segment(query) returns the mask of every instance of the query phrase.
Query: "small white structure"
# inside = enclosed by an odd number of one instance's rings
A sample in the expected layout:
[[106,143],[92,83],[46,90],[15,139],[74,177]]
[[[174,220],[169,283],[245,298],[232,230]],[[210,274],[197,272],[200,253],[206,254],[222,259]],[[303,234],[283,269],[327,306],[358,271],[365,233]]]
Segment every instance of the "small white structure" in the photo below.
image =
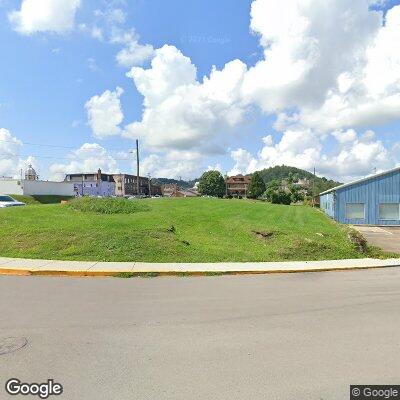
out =
[[27,180],[5,179],[0,181],[0,193],[6,194],[25,195],[46,195],[69,196],[74,196],[74,187],[73,183],[65,182],[39,181],[41,180]]
[[25,180],[32,181],[37,181],[39,178],[35,170],[32,166],[31,164],[30,164],[28,169],[26,170],[25,175]]

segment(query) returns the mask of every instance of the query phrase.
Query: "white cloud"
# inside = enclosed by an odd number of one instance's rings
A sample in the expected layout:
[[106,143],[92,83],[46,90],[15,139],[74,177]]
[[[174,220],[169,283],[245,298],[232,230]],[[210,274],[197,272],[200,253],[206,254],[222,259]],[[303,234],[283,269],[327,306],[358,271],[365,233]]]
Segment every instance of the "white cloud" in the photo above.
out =
[[95,59],[90,57],[90,58],[87,59],[87,64],[88,68],[95,72],[96,72],[100,71],[100,67],[98,66],[96,61]]
[[204,77],[203,82],[196,81],[196,68],[188,57],[185,57],[175,46],[166,46],[156,50],[156,54],[151,63],[151,68],[146,69],[137,67],[131,69],[127,75],[133,79],[137,89],[144,97],[145,108],[141,121],[129,125],[126,129],[126,135],[132,137],[140,136],[144,139],[147,146],[157,149],[166,148],[188,150],[203,148],[209,149],[218,133],[228,129],[240,123],[243,119],[245,111],[240,99],[240,89],[246,66],[241,62],[236,60],[229,63],[220,71],[214,68],[209,77]]
[[119,65],[127,68],[135,66],[139,66],[152,59],[155,53],[155,51],[152,45],[148,44],[143,45],[139,43],[139,38],[137,34],[132,30],[125,32],[118,29],[114,29],[110,39],[111,43],[124,45],[124,48],[117,53],[116,58]]
[[179,179],[179,178],[186,179],[190,179],[195,176],[198,177],[204,171],[201,165],[202,155],[195,151],[170,151],[162,155],[156,154],[152,154],[142,160],[141,165],[141,174],[145,175],[149,174],[154,177],[165,177]]
[[336,84],[338,76],[362,60],[366,47],[374,37],[381,23],[380,13],[369,10],[365,0],[348,1],[344,0],[288,0],[283,3],[279,0],[254,0],[251,9],[251,30],[260,36],[260,42],[264,49],[264,58],[247,72],[243,87],[243,94],[248,101],[255,102],[267,113],[279,111],[289,107],[318,106],[324,99],[328,90]]
[[337,130],[332,133],[332,134],[340,144],[345,145],[349,143],[353,143],[357,140],[358,136],[356,131],[352,129],[349,129],[345,131],[341,130]]
[[9,13],[9,19],[16,31],[25,35],[29,35],[38,32],[44,32],[46,31],[61,34],[72,29],[74,25],[75,15],[77,10],[81,4],[81,0],[23,0],[21,4],[20,10]]
[[[283,3],[279,0],[254,0],[251,9],[251,31],[259,37],[264,54],[262,59],[249,68],[240,60],[229,61],[221,70],[213,68],[209,75],[199,79],[195,64],[176,47],[166,45],[156,50],[150,45],[141,45],[134,31],[124,31],[114,26],[110,41],[124,46],[117,56],[118,63],[125,66],[133,66],[128,74],[143,97],[144,108],[141,120],[122,126],[123,116],[120,100],[120,93],[107,91],[99,96],[94,96],[87,104],[90,125],[96,137],[115,135],[141,139],[145,147],[158,153],[149,157],[147,163],[153,162],[156,170],[173,173],[175,158],[164,151],[195,153],[198,161],[223,143],[226,135],[239,130],[240,124],[247,120],[254,105],[264,113],[277,115],[274,127],[283,137],[275,144],[271,135],[265,136],[263,149],[255,157],[243,148],[231,153],[236,164],[234,170],[245,172],[256,168],[284,163],[311,170],[315,164],[337,176],[346,177],[364,175],[376,159],[377,168],[392,167],[397,159],[371,132],[359,135],[354,128],[375,124],[384,124],[400,116],[400,53],[393,50],[394,43],[400,42],[400,6],[392,7],[384,17],[382,12],[370,9],[370,0],[288,0]],[[337,153],[324,151],[329,139],[335,143]],[[146,68],[137,66],[151,59],[151,65]],[[187,159],[188,171],[193,167]]]
[[27,159],[22,159],[20,156],[20,152],[22,151],[23,143],[19,139],[14,136],[6,129],[0,127],[0,176],[19,178],[20,176],[20,170],[25,171],[28,165],[31,164],[36,168],[37,168],[36,160],[31,156],[27,157]]
[[91,36],[96,39],[102,41],[104,37],[103,34],[103,30],[100,28],[96,26],[93,26],[91,30]]
[[[258,69],[263,73],[267,73],[273,59],[271,55],[250,70],[245,82],[244,92],[267,112],[292,108],[296,108],[295,121],[318,132],[326,132],[330,130],[385,123],[400,116],[400,54],[393,50],[393,44],[400,41],[400,6],[395,6],[387,12],[384,23],[382,13],[369,10],[367,4],[361,0],[349,2],[336,2],[329,17],[322,18],[317,11],[322,9],[318,1],[314,0],[312,6],[313,18],[307,17],[307,31],[320,20],[325,24],[332,20],[324,30],[318,31],[314,38],[317,44],[315,60],[305,63],[310,72],[295,81],[302,90],[293,92],[293,85],[288,80],[286,86],[277,88],[276,99],[271,98],[271,92],[265,82],[257,87],[257,81],[261,76],[252,77]],[[283,131],[294,122],[290,117],[281,112],[275,126]],[[296,63],[304,58],[304,51],[298,51],[295,56]],[[326,55],[320,48],[327,47]],[[253,87],[249,86],[248,80],[254,83]],[[273,51],[275,44],[266,51]],[[321,72],[321,64],[327,72]],[[305,34],[301,32],[300,37],[306,38]],[[311,94],[312,101],[307,100]],[[284,51],[289,51],[286,45]],[[289,92],[289,98],[284,97]],[[343,22],[344,15],[347,23]],[[334,29],[330,30],[332,24]]]
[[99,168],[106,173],[118,173],[119,171],[117,161],[109,154],[105,148],[96,143],[85,143],[78,149],[71,152],[67,157],[71,160],[66,163],[55,163],[51,165],[49,169],[51,178],[58,181],[62,181],[65,177],[66,174],[83,172],[85,173],[96,172]]
[[105,138],[111,136],[117,135],[121,133],[121,129],[119,126],[124,118],[121,107],[120,97],[123,93],[123,90],[118,86],[114,92],[108,90],[100,95],[96,95],[86,102],[85,107],[87,111],[89,124],[90,125],[94,136],[98,138]]
[[[330,136],[322,137],[314,134],[309,130],[285,131],[279,142],[274,144],[269,138],[256,157],[244,149],[239,149],[230,153],[235,165],[229,174],[248,173],[277,165],[288,165],[307,170],[312,171],[315,167],[318,173],[343,181],[347,181],[371,174],[375,167],[378,171],[392,168],[399,163],[400,159],[394,150],[387,149],[380,140],[376,140],[374,132],[368,131],[361,135],[352,129],[345,131],[334,131]],[[334,147],[328,140],[336,140],[336,144]]]
[[110,25],[123,24],[126,20],[126,13],[120,8],[114,8],[113,9],[112,4],[109,3],[107,8],[104,10],[97,9],[94,12],[95,17],[105,20],[106,23]]

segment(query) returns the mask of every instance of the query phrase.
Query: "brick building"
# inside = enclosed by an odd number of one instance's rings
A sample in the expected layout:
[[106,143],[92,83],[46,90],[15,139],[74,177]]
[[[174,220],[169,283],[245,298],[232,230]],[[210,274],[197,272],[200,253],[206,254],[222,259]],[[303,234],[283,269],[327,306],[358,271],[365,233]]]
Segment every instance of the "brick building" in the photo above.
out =
[[[125,174],[114,174],[113,176],[116,184],[115,193],[116,196],[132,196],[137,195],[137,176],[133,175]],[[147,196],[150,195],[162,195],[161,186],[153,184],[149,178],[145,177],[139,177],[140,192],[139,193]]]
[[239,174],[239,175],[227,177],[225,178],[226,188],[227,195],[230,195],[236,197],[241,196],[246,198],[247,194],[248,187],[251,181],[251,175],[243,175]]

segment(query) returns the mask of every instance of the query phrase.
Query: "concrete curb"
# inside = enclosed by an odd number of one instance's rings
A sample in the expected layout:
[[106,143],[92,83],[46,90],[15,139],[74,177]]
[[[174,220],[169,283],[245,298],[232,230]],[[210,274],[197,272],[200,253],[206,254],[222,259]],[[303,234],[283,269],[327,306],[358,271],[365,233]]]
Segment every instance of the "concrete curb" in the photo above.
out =
[[140,277],[163,276],[199,276],[222,275],[251,274],[301,273],[310,272],[349,271],[371,269],[400,267],[400,259],[390,259],[386,260],[372,259],[334,260],[294,262],[231,263],[156,263],[144,263],[126,262],[118,263],[45,260],[13,259],[0,257],[0,275],[39,276],[99,277]]

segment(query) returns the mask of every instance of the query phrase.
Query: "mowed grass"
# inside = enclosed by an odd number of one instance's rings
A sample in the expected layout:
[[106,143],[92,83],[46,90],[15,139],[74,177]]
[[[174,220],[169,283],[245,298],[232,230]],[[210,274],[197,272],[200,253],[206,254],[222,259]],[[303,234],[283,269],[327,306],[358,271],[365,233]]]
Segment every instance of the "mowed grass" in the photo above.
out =
[[366,257],[348,240],[346,229],[333,222],[318,210],[305,206],[285,206],[247,200],[228,200],[204,198],[172,199],[154,199],[132,200],[140,205],[140,211],[129,214],[104,214],[78,211],[67,205],[35,205],[0,210],[0,256],[69,260],[167,262],[277,261],[337,259]]
[[35,195],[31,196],[23,195],[19,195],[11,194],[12,197],[18,201],[24,202],[28,205],[43,204],[54,204],[61,203],[62,200],[69,200],[73,199],[69,196],[47,195]]

